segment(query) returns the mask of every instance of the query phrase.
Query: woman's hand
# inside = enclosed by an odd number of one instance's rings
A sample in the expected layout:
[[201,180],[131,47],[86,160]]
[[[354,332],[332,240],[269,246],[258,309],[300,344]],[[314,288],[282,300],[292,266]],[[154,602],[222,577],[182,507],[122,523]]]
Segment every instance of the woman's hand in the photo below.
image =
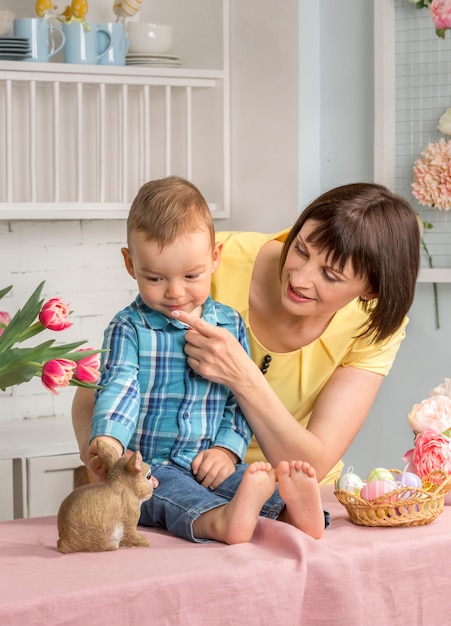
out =
[[232,392],[237,393],[237,388],[244,379],[249,377],[252,371],[256,367],[237,339],[227,330],[213,326],[201,319],[181,311],[175,311],[172,316],[190,327],[185,336],[186,343],[185,349],[190,367],[205,378],[214,382],[225,385],[230,388]]

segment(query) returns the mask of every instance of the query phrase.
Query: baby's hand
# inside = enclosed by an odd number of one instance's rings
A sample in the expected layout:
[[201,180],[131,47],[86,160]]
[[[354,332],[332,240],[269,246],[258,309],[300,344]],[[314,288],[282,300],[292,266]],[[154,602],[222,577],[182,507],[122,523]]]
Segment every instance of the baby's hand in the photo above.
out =
[[213,447],[199,453],[192,462],[192,470],[198,482],[206,488],[215,489],[235,471],[235,464],[238,460],[237,456],[229,450],[219,447]]

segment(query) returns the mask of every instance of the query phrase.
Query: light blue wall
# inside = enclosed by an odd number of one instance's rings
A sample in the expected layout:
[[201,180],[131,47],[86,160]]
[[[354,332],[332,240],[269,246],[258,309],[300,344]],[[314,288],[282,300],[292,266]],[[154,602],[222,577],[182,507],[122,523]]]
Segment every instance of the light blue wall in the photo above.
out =
[[[373,2],[358,0],[321,0],[317,3],[306,0],[299,0],[300,62],[300,117],[303,122],[300,126],[300,185],[299,192],[301,208],[313,195],[314,184],[318,193],[331,187],[350,182],[373,179]],[[451,305],[451,285],[445,284],[439,285],[441,329],[435,330],[433,310],[432,285],[419,283],[406,336],[390,374],[384,381],[381,391],[364,426],[345,456],[345,465],[353,465],[363,477],[374,466],[403,467],[402,455],[412,445],[412,433],[407,421],[407,415],[413,404],[420,401],[446,377],[451,377],[451,325],[449,312]],[[319,72],[319,79],[308,74],[308,63]],[[320,147],[319,154],[312,147],[314,131]],[[308,92],[313,100],[303,110],[303,100]],[[308,112],[312,111],[309,127],[305,118]],[[319,167],[320,175],[314,170]]]

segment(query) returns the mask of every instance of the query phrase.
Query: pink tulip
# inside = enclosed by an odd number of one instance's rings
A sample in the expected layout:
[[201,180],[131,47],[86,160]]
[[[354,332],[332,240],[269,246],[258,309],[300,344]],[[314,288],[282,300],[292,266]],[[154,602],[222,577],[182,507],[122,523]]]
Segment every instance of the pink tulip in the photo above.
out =
[[48,390],[56,395],[58,395],[56,388],[65,387],[69,385],[75,371],[76,365],[74,361],[66,359],[55,359],[45,363],[42,369],[41,379],[43,384]]
[[10,315],[6,312],[4,312],[0,311],[0,336],[1,336],[7,326],[11,320],[11,319]]
[[451,0],[433,0],[431,4],[430,9],[431,17],[435,26],[437,30],[443,30],[451,28]]
[[63,303],[61,298],[53,298],[44,304],[39,315],[39,321],[48,329],[56,331],[60,331],[72,326],[72,322],[68,321],[67,318],[70,314],[69,305]]
[[[89,383],[96,383],[100,377],[99,367],[100,369],[100,359],[98,354],[92,354],[80,360],[76,364],[74,378],[82,382]],[[92,348],[88,348],[80,350],[76,352],[81,352],[87,350],[92,350]]]

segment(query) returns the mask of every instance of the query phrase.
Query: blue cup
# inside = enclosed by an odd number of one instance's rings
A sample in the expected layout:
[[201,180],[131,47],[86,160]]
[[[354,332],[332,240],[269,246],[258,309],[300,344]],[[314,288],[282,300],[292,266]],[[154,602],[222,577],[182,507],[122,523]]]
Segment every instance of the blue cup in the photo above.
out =
[[[49,24],[48,20],[40,18],[18,18],[13,20],[13,31],[15,37],[27,38],[30,43],[31,56],[23,59],[24,61],[35,62],[46,62],[61,50],[65,44],[65,36],[62,30],[58,27]],[[60,38],[60,44],[56,45],[55,35]]]
[[111,45],[107,50],[106,54],[102,54],[97,63],[101,65],[124,66],[126,63],[126,56],[128,49],[128,37],[125,23],[114,22],[98,23],[99,29],[97,32],[98,52],[104,50],[107,45],[107,41],[106,34],[109,33],[111,40]]
[[[80,64],[97,64],[100,59],[108,52],[111,47],[111,35],[96,23],[92,22],[88,22],[82,23],[78,21],[73,21],[69,23],[63,23],[63,31],[65,35],[65,40],[63,59],[65,63]],[[104,44],[99,51],[98,38],[99,32],[103,32],[105,36]]]

